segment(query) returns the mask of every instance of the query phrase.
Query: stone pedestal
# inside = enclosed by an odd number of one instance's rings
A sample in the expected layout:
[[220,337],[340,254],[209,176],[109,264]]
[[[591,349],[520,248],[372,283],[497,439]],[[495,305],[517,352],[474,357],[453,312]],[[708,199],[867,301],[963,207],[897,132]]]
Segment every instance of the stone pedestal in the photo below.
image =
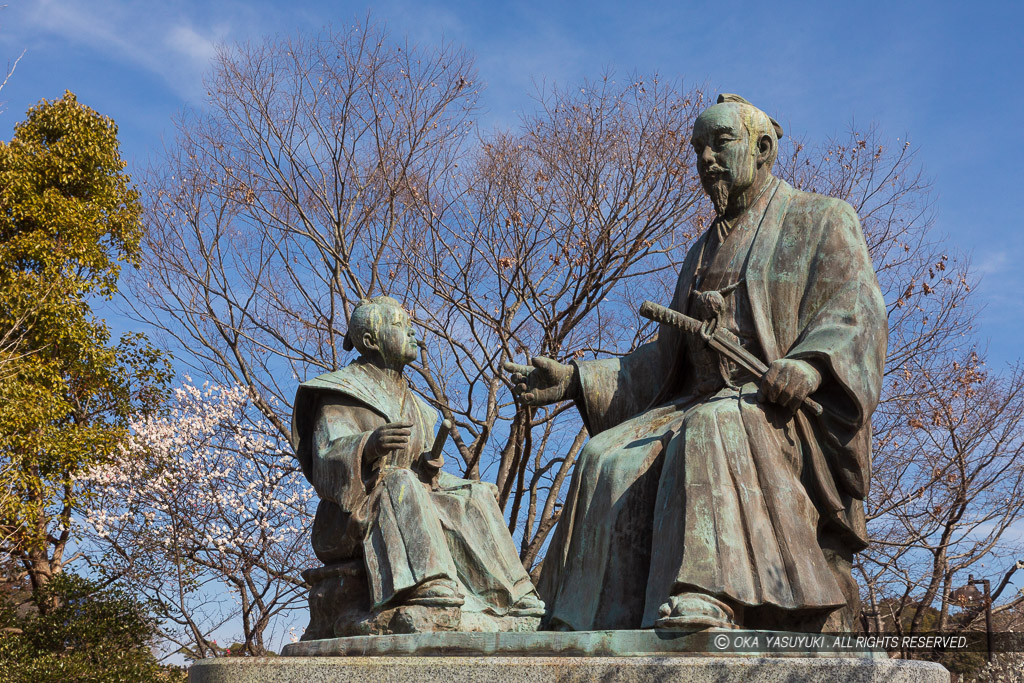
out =
[[291,683],[299,680],[307,683],[346,682],[354,683],[469,682],[492,683],[567,683],[599,681],[606,683],[660,682],[727,683],[780,683],[794,681],[805,683],[950,683],[949,673],[939,664],[901,660],[869,660],[853,658],[805,658],[701,657],[291,657],[203,660],[189,670],[189,683]]
[[831,683],[838,681],[864,682],[949,683],[949,674],[940,664],[891,659],[883,652],[858,650],[837,642],[813,650],[794,648],[792,638],[807,638],[806,634],[786,634],[775,632],[707,630],[693,633],[639,630],[631,631],[500,633],[422,633],[403,635],[349,637],[300,642],[285,647],[281,657],[205,660],[195,663],[188,674],[192,683],[308,682],[353,681],[409,683],[413,681],[506,682],[606,681],[763,682],[801,681]]

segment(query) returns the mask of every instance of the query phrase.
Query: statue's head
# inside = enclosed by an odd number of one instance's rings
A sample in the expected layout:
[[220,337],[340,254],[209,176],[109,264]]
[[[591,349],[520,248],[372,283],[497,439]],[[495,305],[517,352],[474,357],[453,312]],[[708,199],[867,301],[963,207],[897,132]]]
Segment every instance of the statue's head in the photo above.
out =
[[419,345],[410,317],[398,301],[388,296],[378,296],[368,299],[363,299],[355,306],[350,317],[348,331],[345,337],[344,348],[349,351],[354,347],[367,359],[387,367],[400,369],[418,357]]
[[719,96],[718,103],[703,111],[695,122],[691,143],[697,156],[697,168],[703,187],[711,199],[718,215],[725,215],[728,208],[749,201],[750,188],[759,189],[768,178],[777,156],[779,139],[783,134],[781,126],[770,117],[737,95],[724,94]]

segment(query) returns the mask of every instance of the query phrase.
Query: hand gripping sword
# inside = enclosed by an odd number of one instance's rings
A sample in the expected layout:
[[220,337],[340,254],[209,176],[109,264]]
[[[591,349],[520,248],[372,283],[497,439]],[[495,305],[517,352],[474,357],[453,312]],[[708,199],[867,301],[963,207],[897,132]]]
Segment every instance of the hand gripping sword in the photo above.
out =
[[[639,310],[641,316],[648,319],[673,326],[689,334],[701,337],[709,347],[751,373],[760,380],[769,369],[763,362],[731,339],[712,322],[706,323],[650,301],[644,301]],[[817,416],[821,415],[823,410],[820,404],[808,397],[804,399],[803,405]]]

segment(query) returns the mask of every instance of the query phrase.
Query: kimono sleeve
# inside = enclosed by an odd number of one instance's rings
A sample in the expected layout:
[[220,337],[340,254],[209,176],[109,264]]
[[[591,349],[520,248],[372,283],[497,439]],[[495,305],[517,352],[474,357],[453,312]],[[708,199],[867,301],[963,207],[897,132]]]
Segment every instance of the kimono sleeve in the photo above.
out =
[[347,512],[354,512],[368,496],[367,482],[373,481],[371,469],[364,456],[367,441],[378,421],[383,425],[383,420],[356,401],[343,395],[323,395],[317,408],[313,431],[313,457],[311,482],[321,498],[335,503]]
[[826,435],[825,450],[831,452],[838,481],[857,498],[866,495],[870,473],[870,417],[878,403],[882,384],[888,330],[886,310],[856,213],[848,203],[833,200],[828,216],[824,222],[813,261],[810,265],[806,293],[800,305],[800,335],[785,356],[815,361],[829,376],[814,397],[826,410],[820,421]]

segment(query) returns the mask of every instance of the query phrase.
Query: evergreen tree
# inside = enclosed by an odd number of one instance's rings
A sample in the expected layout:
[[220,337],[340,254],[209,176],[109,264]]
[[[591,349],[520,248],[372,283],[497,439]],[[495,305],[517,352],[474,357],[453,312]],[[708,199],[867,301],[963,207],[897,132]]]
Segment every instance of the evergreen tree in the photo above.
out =
[[[142,233],[140,200],[120,158],[116,124],[80,103],[69,91],[58,101],[44,101],[30,109],[9,143],[0,143],[0,469],[0,547],[25,569],[36,597],[53,596],[42,590],[66,565],[72,515],[88,492],[77,478],[86,468],[108,461],[126,435],[129,416],[160,404],[169,372],[166,361],[141,335],[128,334],[112,345],[108,325],[94,315],[89,304],[96,297],[113,298],[122,264],[136,265]],[[56,604],[37,604],[44,613]]]

